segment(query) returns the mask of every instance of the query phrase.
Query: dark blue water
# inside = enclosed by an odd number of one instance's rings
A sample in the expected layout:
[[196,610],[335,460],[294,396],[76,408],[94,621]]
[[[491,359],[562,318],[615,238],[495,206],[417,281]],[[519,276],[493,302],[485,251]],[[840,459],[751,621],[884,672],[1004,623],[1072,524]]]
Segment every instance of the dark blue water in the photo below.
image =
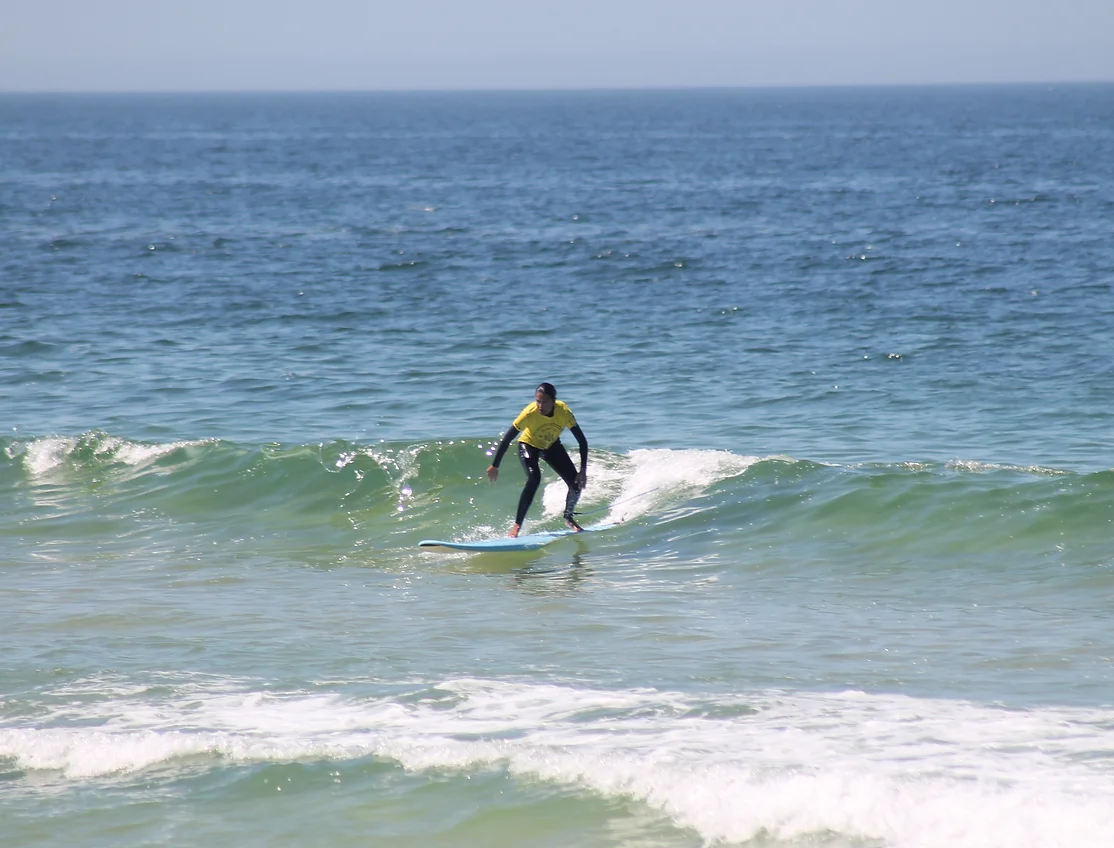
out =
[[[29,401],[10,410],[13,424],[33,434],[103,427],[125,435],[232,436],[249,439],[403,438],[493,431],[487,401],[506,406],[542,374],[596,403],[620,394],[641,399],[638,425],[605,413],[594,431],[617,449],[647,444],[757,449],[836,458],[978,458],[1106,467],[1097,456],[1109,433],[1113,102],[1109,86],[1079,87],[648,93],[6,97],[3,102],[4,325],[10,386]],[[440,423],[445,403],[454,397],[451,428]]]

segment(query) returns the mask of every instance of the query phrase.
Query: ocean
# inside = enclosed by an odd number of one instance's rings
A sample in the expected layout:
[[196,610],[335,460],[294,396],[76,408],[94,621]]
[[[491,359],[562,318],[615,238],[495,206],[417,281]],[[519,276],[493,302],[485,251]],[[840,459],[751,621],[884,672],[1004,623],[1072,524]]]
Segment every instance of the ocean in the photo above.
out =
[[[555,846],[914,848],[1109,848],[1114,829],[1114,84],[593,92],[0,96],[0,843],[16,846]],[[496,485],[484,475],[498,440],[542,380],[553,382],[586,433],[591,453],[580,521],[618,525],[521,554],[429,553],[424,538],[475,539],[507,533],[523,479],[512,452]],[[560,528],[565,485],[547,468],[526,531]]]

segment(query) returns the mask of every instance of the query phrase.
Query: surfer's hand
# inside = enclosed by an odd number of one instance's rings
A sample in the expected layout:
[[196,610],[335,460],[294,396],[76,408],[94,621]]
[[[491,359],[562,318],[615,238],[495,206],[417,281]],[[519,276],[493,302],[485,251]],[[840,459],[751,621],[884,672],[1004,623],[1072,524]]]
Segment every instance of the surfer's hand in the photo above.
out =
[[583,470],[578,473],[576,481],[577,485],[577,488],[582,490],[586,487],[587,481],[587,474],[586,470]]
[[496,466],[492,465],[487,470],[487,475],[491,483],[495,483],[497,480],[499,474],[499,470]]

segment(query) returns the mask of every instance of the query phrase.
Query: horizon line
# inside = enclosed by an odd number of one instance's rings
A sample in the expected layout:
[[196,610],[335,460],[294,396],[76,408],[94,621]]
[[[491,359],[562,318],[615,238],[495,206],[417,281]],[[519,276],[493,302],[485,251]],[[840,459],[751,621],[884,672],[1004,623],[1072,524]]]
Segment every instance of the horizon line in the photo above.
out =
[[421,86],[403,88],[373,87],[271,88],[88,88],[0,88],[0,95],[175,95],[354,94],[505,94],[664,92],[805,90],[870,89],[985,88],[1080,86],[1098,86],[1114,84],[1112,79],[1092,79],[987,81],[787,83],[681,85],[568,86],[506,87],[455,87]]

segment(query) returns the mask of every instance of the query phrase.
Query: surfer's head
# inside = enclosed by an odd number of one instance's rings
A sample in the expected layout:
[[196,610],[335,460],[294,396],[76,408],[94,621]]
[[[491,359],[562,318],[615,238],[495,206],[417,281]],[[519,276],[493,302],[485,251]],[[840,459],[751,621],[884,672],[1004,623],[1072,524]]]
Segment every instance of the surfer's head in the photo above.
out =
[[536,388],[535,398],[538,409],[542,414],[547,416],[552,415],[555,406],[556,390],[552,384],[547,382],[543,382]]

